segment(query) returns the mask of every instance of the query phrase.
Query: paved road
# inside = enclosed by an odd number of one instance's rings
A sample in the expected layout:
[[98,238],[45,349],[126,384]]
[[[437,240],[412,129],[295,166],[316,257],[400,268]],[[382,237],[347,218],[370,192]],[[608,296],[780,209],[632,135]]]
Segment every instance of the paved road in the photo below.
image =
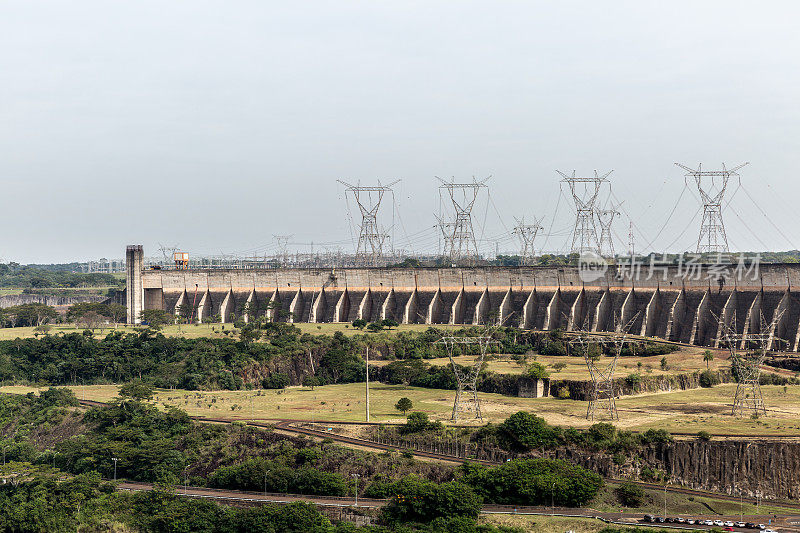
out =
[[[222,503],[238,503],[259,504],[305,502],[321,506],[338,507],[350,507],[355,505],[355,499],[351,497],[335,497],[226,490],[187,486],[176,486],[176,494],[189,497],[213,499]],[[607,522],[626,524],[642,524],[644,515],[640,513],[599,512],[592,509],[558,508],[526,506],[484,505],[482,514],[548,515],[593,518]],[[123,481],[118,484],[120,490],[143,491],[152,490],[153,485],[148,483]],[[781,531],[800,531],[800,516],[784,517],[779,527]],[[358,506],[375,509],[386,505],[387,500],[363,498],[358,498]],[[682,524],[661,524],[657,526],[687,530],[709,530],[710,526],[693,526]],[[739,517],[701,516],[696,518],[737,521]],[[767,524],[770,516],[750,517],[745,520]],[[755,531],[742,528],[740,531]]]

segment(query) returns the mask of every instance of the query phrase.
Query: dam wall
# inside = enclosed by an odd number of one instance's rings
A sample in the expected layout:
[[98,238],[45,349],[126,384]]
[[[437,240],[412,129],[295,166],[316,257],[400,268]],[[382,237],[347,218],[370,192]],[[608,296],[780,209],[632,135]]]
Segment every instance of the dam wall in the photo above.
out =
[[718,348],[727,327],[739,333],[760,332],[766,322],[774,332],[773,347],[797,352],[800,334],[800,264],[723,265],[610,265],[591,271],[574,266],[546,267],[375,268],[313,269],[271,269],[143,270],[141,246],[128,246],[127,259],[129,266],[126,293],[129,323],[137,323],[142,309],[159,309],[200,322],[210,317],[226,322],[262,317],[272,321],[316,323],[392,319],[400,323],[477,325],[491,323],[537,330],[568,329],[611,331],[628,324],[632,334]]

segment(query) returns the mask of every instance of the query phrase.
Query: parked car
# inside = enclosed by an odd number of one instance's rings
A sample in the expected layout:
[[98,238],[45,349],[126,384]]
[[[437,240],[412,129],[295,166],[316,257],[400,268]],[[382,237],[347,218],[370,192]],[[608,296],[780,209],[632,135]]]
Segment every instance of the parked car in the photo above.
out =
[[732,521],[725,521],[724,526],[728,527],[732,527],[734,526],[734,522]]
[[652,515],[646,514],[643,519],[646,522],[651,523],[655,521],[655,517]]

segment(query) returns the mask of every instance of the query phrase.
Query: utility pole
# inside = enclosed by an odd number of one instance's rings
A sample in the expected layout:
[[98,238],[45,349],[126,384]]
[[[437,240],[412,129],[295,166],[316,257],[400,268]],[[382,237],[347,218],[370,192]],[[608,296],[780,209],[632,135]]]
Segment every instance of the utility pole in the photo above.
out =
[[377,266],[383,254],[383,246],[388,236],[379,226],[377,216],[384,194],[393,192],[391,187],[401,180],[396,180],[388,185],[368,186],[352,185],[341,180],[336,180],[346,187],[346,195],[348,191],[353,197],[360,211],[362,219],[356,253],[357,258],[361,260],[365,266]]
[[117,479],[117,464],[118,458],[114,457],[112,457],[112,459],[114,463],[114,475],[113,479],[115,483]]
[[570,175],[560,171],[555,171],[564,178],[560,181],[568,185],[574,201],[577,216],[573,231],[571,247],[571,254],[599,253],[599,246],[595,221],[596,202],[602,185],[608,182],[607,177],[613,170],[600,176],[595,169],[593,177],[577,177],[575,171]]
[[360,476],[359,474],[355,473],[351,475],[354,477],[355,481],[355,505],[357,508],[358,504],[358,480]]
[[688,184],[689,178],[694,181],[703,202],[703,216],[697,246],[697,253],[727,253],[729,249],[727,237],[722,216],[722,202],[730,179],[735,177],[741,184],[741,177],[736,171],[750,163],[745,163],[730,169],[726,169],[725,164],[722,164],[722,170],[703,171],[701,163],[696,170],[679,163],[674,163],[687,172],[684,177]]
[[447,193],[452,203],[454,214],[452,225],[452,232],[446,240],[446,245],[448,240],[450,248],[449,253],[451,261],[455,262],[461,260],[475,261],[478,257],[477,243],[475,238],[471,212],[482,188],[489,188],[485,184],[490,177],[478,182],[474,177],[472,183],[457,183],[452,180],[448,182],[437,177],[442,184],[438,189]]
[[367,344],[366,351],[366,422],[370,422],[370,408],[369,385],[369,347]]

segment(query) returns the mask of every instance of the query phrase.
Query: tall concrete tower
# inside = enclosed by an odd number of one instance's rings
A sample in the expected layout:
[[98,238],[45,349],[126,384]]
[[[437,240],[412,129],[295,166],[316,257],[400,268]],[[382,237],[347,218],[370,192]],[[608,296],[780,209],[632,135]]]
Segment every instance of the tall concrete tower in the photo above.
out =
[[142,274],[144,253],[142,245],[128,245],[126,249],[126,290],[127,324],[137,324],[141,323],[141,319],[140,314],[143,308],[143,289]]

